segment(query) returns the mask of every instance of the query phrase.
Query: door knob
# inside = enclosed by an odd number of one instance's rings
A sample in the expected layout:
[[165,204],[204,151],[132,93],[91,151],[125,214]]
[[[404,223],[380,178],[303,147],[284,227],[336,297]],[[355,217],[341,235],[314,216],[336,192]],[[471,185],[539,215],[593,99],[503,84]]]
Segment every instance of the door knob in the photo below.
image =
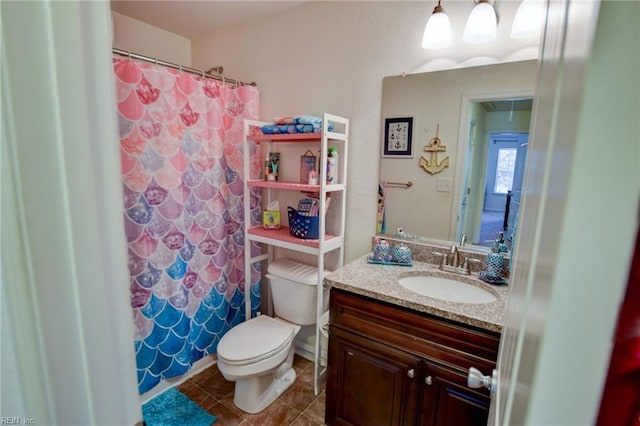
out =
[[492,395],[494,393],[496,385],[497,379],[497,370],[493,369],[492,376],[488,376],[483,375],[481,371],[471,366],[468,373],[467,383],[468,387],[473,388],[479,388],[484,387],[490,390]]

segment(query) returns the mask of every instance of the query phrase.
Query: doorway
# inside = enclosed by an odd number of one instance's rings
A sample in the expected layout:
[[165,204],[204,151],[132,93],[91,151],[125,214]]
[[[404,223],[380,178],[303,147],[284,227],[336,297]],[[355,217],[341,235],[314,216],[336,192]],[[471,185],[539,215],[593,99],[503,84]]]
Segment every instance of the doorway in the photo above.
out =
[[465,143],[461,147],[466,154],[462,167],[459,206],[456,227],[456,240],[460,240],[465,234],[469,243],[491,247],[501,231],[508,246],[518,217],[519,204],[533,100],[533,97],[506,97],[501,99],[469,100],[468,115],[463,115],[468,127],[464,127]]
[[489,135],[489,143],[487,147],[485,174],[484,197],[480,230],[479,244],[485,246],[492,246],[494,241],[498,236],[499,232],[503,232],[506,243],[510,247],[511,236],[518,213],[521,191],[524,162],[528,140],[528,133],[493,133]]

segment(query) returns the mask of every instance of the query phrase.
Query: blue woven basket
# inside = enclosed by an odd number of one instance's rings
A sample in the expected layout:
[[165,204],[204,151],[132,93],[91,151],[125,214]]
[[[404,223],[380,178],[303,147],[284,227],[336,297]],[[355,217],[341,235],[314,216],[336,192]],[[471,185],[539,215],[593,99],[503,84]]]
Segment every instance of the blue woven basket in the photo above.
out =
[[296,238],[305,239],[319,239],[319,216],[307,216],[299,214],[295,208],[288,206],[288,214],[290,234]]

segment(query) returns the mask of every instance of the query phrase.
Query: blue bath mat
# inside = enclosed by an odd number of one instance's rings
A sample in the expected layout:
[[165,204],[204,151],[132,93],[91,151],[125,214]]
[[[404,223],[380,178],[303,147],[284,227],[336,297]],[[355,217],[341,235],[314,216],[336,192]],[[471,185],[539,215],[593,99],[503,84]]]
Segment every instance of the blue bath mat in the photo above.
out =
[[146,426],[174,426],[178,425],[201,426],[208,426],[216,421],[216,417],[208,413],[178,390],[173,388],[155,397],[142,406],[143,418]]

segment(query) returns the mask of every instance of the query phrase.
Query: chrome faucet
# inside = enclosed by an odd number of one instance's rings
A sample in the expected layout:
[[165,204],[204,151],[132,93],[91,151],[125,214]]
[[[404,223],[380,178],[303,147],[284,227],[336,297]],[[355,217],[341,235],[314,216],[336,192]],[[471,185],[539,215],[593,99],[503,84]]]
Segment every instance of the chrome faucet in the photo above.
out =
[[[476,259],[470,259],[462,256],[459,250],[458,245],[454,243],[451,248],[448,257],[446,254],[435,252],[432,254],[443,257],[438,268],[441,270],[459,274],[470,275],[469,263],[480,263],[480,261]],[[461,247],[466,240],[466,235],[463,235],[461,242]]]
[[467,240],[467,235],[463,233],[461,237],[461,240],[459,245],[461,246],[459,247],[464,247],[465,244]]
[[450,251],[449,266],[454,267],[452,268],[457,268],[460,263],[460,254],[456,245],[457,244],[453,244]]

